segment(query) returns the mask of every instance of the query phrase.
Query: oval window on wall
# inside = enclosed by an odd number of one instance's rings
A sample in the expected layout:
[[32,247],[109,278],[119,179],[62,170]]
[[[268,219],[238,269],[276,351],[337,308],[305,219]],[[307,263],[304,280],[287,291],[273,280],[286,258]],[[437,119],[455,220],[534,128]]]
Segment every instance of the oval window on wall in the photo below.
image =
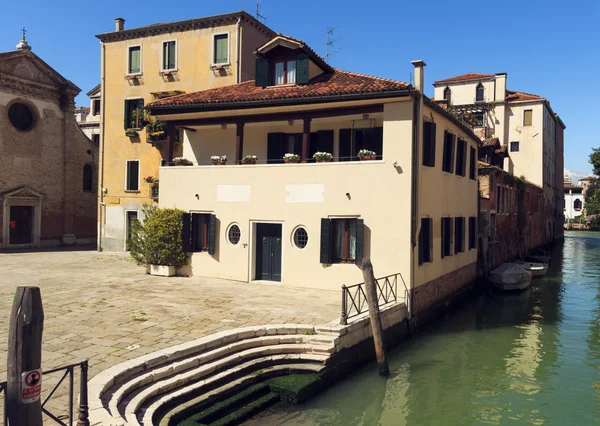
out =
[[241,231],[238,225],[234,223],[234,224],[230,225],[230,226],[227,233],[227,238],[230,244],[234,245],[238,244],[241,238]]
[[35,122],[35,118],[34,113],[30,107],[23,103],[15,102],[9,107],[8,114],[9,120],[13,126],[17,129],[21,131],[28,131],[33,129]]
[[307,245],[308,241],[308,236],[307,232],[304,227],[298,227],[294,232],[293,237],[294,245],[300,249],[304,249]]

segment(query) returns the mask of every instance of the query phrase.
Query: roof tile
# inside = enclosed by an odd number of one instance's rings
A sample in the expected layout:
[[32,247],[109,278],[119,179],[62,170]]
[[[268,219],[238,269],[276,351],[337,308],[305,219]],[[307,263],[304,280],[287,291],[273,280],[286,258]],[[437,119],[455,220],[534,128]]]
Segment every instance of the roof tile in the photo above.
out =
[[492,74],[487,74],[475,73],[472,72],[465,74],[445,79],[436,81],[435,83],[446,83],[467,80],[485,78],[494,77],[494,75]]
[[530,94],[528,93],[508,90],[506,92],[506,101],[511,102],[520,101],[539,100],[543,100],[544,98],[534,94]]

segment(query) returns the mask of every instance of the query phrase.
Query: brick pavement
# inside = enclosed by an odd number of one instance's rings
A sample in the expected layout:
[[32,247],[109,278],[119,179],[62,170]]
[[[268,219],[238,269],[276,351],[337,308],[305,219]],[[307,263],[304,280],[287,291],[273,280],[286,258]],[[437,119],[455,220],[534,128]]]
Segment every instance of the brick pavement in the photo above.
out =
[[[286,287],[276,284],[251,284],[211,278],[154,277],[145,274],[145,268],[134,265],[125,254],[101,253],[93,251],[47,251],[34,253],[0,253],[0,381],[6,380],[6,357],[8,334],[8,323],[15,287],[23,285],[40,286],[45,316],[43,340],[43,370],[90,359],[90,377],[111,366],[139,356],[223,330],[253,325],[291,323],[323,324],[339,316],[340,291],[311,290]],[[68,387],[63,383],[56,395],[49,401],[48,406],[54,413],[66,413]],[[44,392],[60,378],[44,376]]]

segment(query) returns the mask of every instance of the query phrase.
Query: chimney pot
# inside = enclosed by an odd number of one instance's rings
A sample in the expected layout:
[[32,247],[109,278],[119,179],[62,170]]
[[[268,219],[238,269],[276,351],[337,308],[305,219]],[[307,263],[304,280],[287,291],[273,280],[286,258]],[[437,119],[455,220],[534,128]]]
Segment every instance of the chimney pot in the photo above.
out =
[[115,21],[115,31],[123,31],[124,29],[124,27],[125,19],[121,18],[116,18]]

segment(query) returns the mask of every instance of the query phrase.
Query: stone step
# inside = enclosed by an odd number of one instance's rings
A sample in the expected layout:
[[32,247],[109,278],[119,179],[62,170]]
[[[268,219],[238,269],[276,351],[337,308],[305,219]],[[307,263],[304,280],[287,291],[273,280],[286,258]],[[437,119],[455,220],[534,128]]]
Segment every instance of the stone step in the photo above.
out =
[[[158,367],[137,375],[127,382],[122,382],[112,387],[103,397],[104,402],[108,407],[109,411],[116,414],[118,411],[118,406],[125,397],[141,387],[149,385],[163,379],[221,358],[225,358],[229,355],[253,348],[267,346],[301,344],[308,341],[311,336],[297,335],[279,336],[275,335],[273,336],[266,336],[245,340],[212,350],[193,357],[174,362],[163,367]],[[332,353],[334,349],[333,345],[323,345],[321,341],[315,341],[311,346],[314,351],[319,352]]]
[[143,403],[136,404],[137,408],[133,412],[132,409],[135,405],[128,406],[125,416],[131,423],[137,417],[138,420],[144,419],[141,424],[152,425],[152,417],[157,409],[175,399],[181,399],[192,398],[219,387],[228,382],[243,376],[255,373],[256,376],[260,376],[265,368],[275,365],[305,363],[322,364],[326,361],[327,357],[323,355],[315,354],[288,354],[286,355],[276,355],[255,359],[239,365],[234,368],[230,369],[196,382],[174,389],[168,393],[163,393],[151,399],[146,398]]
[[[126,398],[118,408],[117,414],[125,414],[125,418],[130,419],[148,399],[182,387],[189,383],[201,380],[207,380],[216,375],[234,371],[245,362],[256,359],[270,359],[274,356],[297,355],[306,355],[309,361],[320,361],[325,362],[329,356],[328,352],[321,351],[317,352],[313,351],[313,346],[305,345],[275,345],[249,349],[218,360],[210,363],[204,364],[192,369],[157,382],[145,387],[134,393],[132,398]],[[312,354],[316,358],[309,358]]]
[[[260,374],[255,373],[249,374],[232,381],[230,381],[219,387],[184,402],[178,402],[164,414],[160,420],[159,426],[169,426],[169,423],[173,417],[178,416],[185,412],[190,412],[193,410],[202,410],[203,408],[214,404],[225,396],[231,395],[254,384],[269,378],[286,374],[301,373],[313,373],[318,374],[322,372],[325,367],[321,364],[309,363],[304,363],[300,364],[294,364],[276,365],[264,368],[259,371]],[[153,420],[149,417],[148,419],[144,418],[145,423]]]

